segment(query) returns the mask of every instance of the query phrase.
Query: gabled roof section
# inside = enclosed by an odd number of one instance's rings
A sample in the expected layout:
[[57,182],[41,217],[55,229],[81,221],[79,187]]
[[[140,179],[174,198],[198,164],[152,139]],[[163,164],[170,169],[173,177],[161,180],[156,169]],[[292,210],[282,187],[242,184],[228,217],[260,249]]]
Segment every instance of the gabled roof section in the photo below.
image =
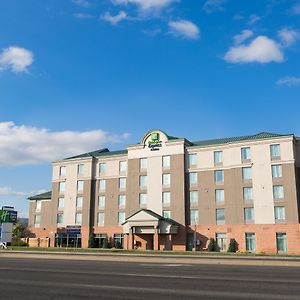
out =
[[279,138],[283,137],[294,136],[293,134],[279,134],[266,132],[262,132],[254,135],[226,138],[215,139],[200,141],[192,142],[192,147],[197,146],[203,147],[216,145],[223,144],[246,141],[259,140],[267,139],[272,138]]
[[38,200],[51,199],[52,193],[52,191],[48,191],[48,192],[43,193],[29,197],[26,199],[33,200]]
[[65,158],[64,160],[78,159],[82,158],[95,157],[107,156],[122,155],[126,155],[128,151],[127,150],[123,150],[111,151],[107,148],[103,148],[103,149],[98,150],[81,154],[76,156]]

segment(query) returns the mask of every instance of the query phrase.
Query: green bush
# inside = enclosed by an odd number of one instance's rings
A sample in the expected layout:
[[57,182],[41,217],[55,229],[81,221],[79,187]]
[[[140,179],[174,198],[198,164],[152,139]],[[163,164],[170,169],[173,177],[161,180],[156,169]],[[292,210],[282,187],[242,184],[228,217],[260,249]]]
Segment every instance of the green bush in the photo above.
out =
[[103,239],[102,248],[106,249],[110,247],[109,246],[108,239],[106,238]]
[[209,241],[208,247],[207,250],[211,252],[215,252],[219,251],[219,247],[218,247],[217,243],[214,238],[210,238]]
[[233,238],[231,239],[230,240],[230,241],[227,252],[231,252],[234,253],[238,251],[238,245],[237,241]]

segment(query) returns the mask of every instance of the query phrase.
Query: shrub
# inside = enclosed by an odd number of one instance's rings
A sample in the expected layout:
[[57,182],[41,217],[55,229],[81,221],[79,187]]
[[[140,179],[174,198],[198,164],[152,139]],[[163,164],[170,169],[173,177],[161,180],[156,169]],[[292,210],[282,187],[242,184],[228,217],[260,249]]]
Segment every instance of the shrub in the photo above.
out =
[[215,252],[219,251],[219,250],[218,246],[214,238],[210,238],[209,240],[209,244],[208,245],[207,250],[211,252]]
[[110,247],[109,246],[108,239],[106,238],[104,238],[102,244],[102,248],[106,249]]
[[234,253],[238,251],[238,245],[237,241],[233,238],[231,239],[230,240],[230,241],[227,252],[231,252]]

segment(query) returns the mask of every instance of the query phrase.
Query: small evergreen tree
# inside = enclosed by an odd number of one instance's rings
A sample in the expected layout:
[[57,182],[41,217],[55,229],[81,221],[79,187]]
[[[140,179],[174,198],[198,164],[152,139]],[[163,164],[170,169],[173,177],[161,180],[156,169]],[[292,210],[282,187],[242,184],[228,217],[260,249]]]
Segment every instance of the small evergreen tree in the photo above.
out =
[[209,240],[208,249],[207,247],[208,251],[213,252],[217,252],[218,250],[218,246],[214,238],[210,238]]
[[104,238],[102,244],[102,248],[106,249],[109,248],[108,239],[106,238]]
[[227,252],[231,252],[234,253],[238,251],[238,245],[237,241],[233,238],[231,239],[230,240],[230,241]]

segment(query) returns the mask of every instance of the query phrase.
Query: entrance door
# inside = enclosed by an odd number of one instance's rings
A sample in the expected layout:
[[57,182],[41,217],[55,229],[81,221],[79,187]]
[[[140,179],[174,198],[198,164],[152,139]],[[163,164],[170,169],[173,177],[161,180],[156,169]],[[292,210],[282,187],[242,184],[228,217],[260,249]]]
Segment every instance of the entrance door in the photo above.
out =
[[146,250],[152,250],[154,249],[153,242],[153,235],[147,235],[146,246]]

